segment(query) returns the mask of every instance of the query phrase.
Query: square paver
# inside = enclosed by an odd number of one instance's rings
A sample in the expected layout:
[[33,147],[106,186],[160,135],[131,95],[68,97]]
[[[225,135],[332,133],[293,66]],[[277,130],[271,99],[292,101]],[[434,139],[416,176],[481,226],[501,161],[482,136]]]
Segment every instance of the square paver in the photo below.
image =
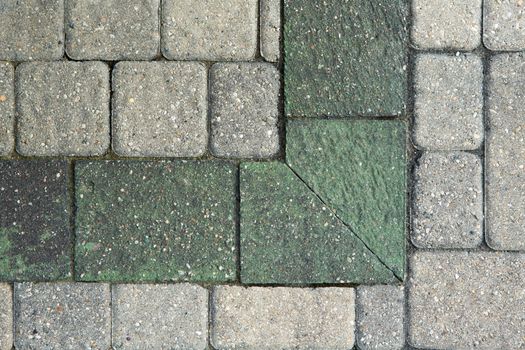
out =
[[63,57],[64,49],[64,0],[2,0],[0,7],[0,22],[2,26],[0,33],[0,60],[13,61],[44,60],[57,60]]
[[109,82],[109,69],[107,65],[101,62],[81,62],[63,61],[48,63],[44,62],[24,63],[17,67],[16,74],[18,129],[17,151],[23,155],[30,156],[87,156],[104,154],[109,146],[109,97],[110,93]]
[[223,61],[248,61],[254,59],[257,50],[258,22],[258,0],[164,0],[162,7],[162,53],[167,59],[180,60]]
[[0,350],[12,350],[13,342],[13,308],[12,301],[13,297],[11,285],[3,283],[0,283]]
[[14,82],[14,70],[13,65],[7,62],[0,62],[0,156],[2,156],[10,154],[14,148],[14,117],[15,113]]
[[264,59],[270,62],[277,62],[280,57],[281,18],[281,0],[262,0],[260,3],[260,36],[261,54]]
[[232,163],[211,161],[168,162],[150,161],[101,161],[93,162],[83,161],[76,164],[76,266],[77,276],[83,281],[171,281],[180,280],[224,282],[234,280],[236,271],[235,222],[235,167]]
[[483,237],[483,199],[482,166],[481,161],[478,156],[464,152],[452,152],[448,153],[432,152],[425,152],[417,162],[415,173],[413,212],[412,241],[415,245],[421,248],[474,248],[481,244]]
[[160,285],[138,284],[122,284],[113,286],[112,295],[113,320],[112,325],[112,344],[115,349],[166,349],[203,350],[207,348],[208,329],[208,291],[204,288],[197,285],[183,284],[166,284]]
[[412,42],[420,49],[443,49],[472,50],[479,46],[481,41],[482,0],[453,0],[447,1],[446,5],[440,0],[412,0],[412,7],[413,23],[411,32]]
[[112,140],[113,150],[121,156],[174,157],[197,157],[205,154],[208,143],[207,118],[207,71],[204,65],[194,62],[119,62],[113,69]]
[[68,195],[67,188],[68,171],[66,162],[51,160],[34,160],[8,161],[0,161],[0,280],[55,280],[70,277],[70,257],[71,251]]
[[485,46],[490,50],[515,51],[525,49],[525,2],[521,0],[484,0],[484,26],[483,41]]
[[221,63],[212,66],[210,74],[211,151],[215,156],[224,157],[257,158],[272,157],[279,152],[278,116],[279,98],[279,73],[273,65],[265,63]]
[[153,59],[158,55],[160,48],[159,5],[160,0],[66,0],[65,18],[66,24],[66,52],[69,57],[76,60],[130,60]]
[[434,54],[422,54],[417,57],[415,73],[415,115],[414,140],[418,148],[429,150],[473,150],[479,148],[482,144],[484,135],[483,116],[483,95],[482,91],[483,77],[483,66],[481,60],[478,56],[467,54],[459,54],[455,56]]
[[402,114],[405,109],[405,102],[407,82],[407,29],[408,5],[406,0],[394,0],[379,2],[366,0],[348,1],[334,0],[310,1],[284,0],[284,54],[285,109],[288,116],[335,116],[342,117],[363,115],[370,116],[390,116]]
[[111,343],[111,325],[110,286],[106,284],[64,283],[16,283],[14,291],[15,321],[15,348],[20,349],[82,349],[105,350],[109,348]]

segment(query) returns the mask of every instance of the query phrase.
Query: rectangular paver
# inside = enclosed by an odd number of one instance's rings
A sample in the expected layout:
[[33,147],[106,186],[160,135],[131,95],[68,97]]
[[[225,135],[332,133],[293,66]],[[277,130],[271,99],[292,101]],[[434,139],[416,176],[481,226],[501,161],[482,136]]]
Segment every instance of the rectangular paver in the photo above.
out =
[[13,295],[11,285],[3,283],[0,283],[0,350],[12,350],[13,340],[13,304],[12,306]]
[[260,36],[261,54],[267,61],[274,62],[278,61],[280,57],[281,18],[281,0],[262,0],[260,3]]
[[355,318],[354,301],[355,297],[353,288],[322,288],[316,289],[280,288],[264,288],[256,287],[248,288],[231,286],[221,286],[214,288],[212,300],[212,312],[211,343],[217,349],[261,349],[263,343],[266,349],[317,349],[346,350],[352,348],[354,341],[354,328]]
[[483,41],[485,46],[491,50],[516,51],[525,49],[525,2],[521,0],[484,0],[484,26]]
[[7,62],[0,62],[0,156],[8,155],[14,148],[14,119],[15,115],[14,82],[14,70],[13,65]]

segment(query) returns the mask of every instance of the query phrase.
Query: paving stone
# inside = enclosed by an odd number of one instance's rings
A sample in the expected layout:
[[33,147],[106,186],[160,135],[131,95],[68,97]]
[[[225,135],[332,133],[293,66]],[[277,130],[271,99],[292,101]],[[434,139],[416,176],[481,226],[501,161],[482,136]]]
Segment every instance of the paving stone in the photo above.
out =
[[24,63],[16,68],[18,127],[18,136],[17,149],[21,154],[29,156],[87,156],[104,154],[109,146],[109,70],[107,65],[101,62],[79,62],[64,61],[48,63],[44,62]]
[[76,164],[76,272],[82,281],[169,281],[180,280],[203,281],[229,281],[235,279],[236,267],[235,226],[234,220],[235,202],[235,167],[232,163],[210,161],[198,162],[118,161],[105,161],[91,162],[83,161]]
[[76,60],[146,60],[155,58],[158,54],[160,49],[159,16],[159,0],[95,0],[91,1],[79,0],[67,0],[65,12],[66,19],[66,52],[69,57]]
[[123,156],[143,156],[197,157],[203,155],[206,151],[208,141],[207,120],[207,71],[204,65],[194,62],[118,62],[113,71],[113,109],[112,118],[113,148],[116,153]]
[[484,27],[483,40],[484,44],[488,49],[495,50],[525,50],[525,2],[522,0],[484,0]]
[[399,278],[403,279],[405,263],[406,171],[406,124],[398,121],[386,121],[316,120],[295,120],[287,122],[287,148],[286,161],[298,175],[337,215]]
[[258,0],[231,0],[226,2],[221,0],[164,0],[162,11],[162,53],[167,59],[182,60],[221,61],[248,61],[254,59],[257,50],[258,22]]
[[438,153],[434,152],[425,152],[418,161],[415,172],[415,185],[414,194],[412,243],[421,248],[474,248],[481,244],[483,237],[483,200],[482,167],[481,160],[475,155],[463,152]]
[[62,58],[64,50],[64,0],[2,0],[0,7],[0,22],[3,28],[0,32],[0,60],[13,61],[44,60],[56,60]]
[[64,283],[15,283],[15,348],[20,349],[91,349],[104,350],[110,348],[111,332],[110,286],[106,284]]
[[12,302],[12,290],[10,284],[0,284],[0,350],[11,350],[13,343],[13,325]]
[[413,22],[411,34],[413,43],[420,49],[447,49],[472,50],[479,46],[481,41],[481,32],[482,0],[451,0],[444,6],[442,1],[438,0],[412,0],[412,8]]
[[212,346],[218,349],[261,349],[261,344],[270,349],[351,349],[354,343],[355,313],[354,307],[355,295],[353,288],[320,288],[316,289],[306,288],[266,288],[256,287],[248,288],[233,286],[219,286],[214,288],[212,300],[212,316],[211,339]]
[[481,60],[478,56],[467,54],[459,54],[455,56],[432,54],[423,54],[418,56],[416,60],[415,93],[415,114],[414,141],[418,148],[430,150],[473,150],[479,148],[483,142],[484,132],[482,107],[483,109],[483,95],[482,91],[483,77],[483,68]]
[[262,0],[260,3],[260,30],[261,54],[267,61],[276,62],[280,59],[280,47],[281,25],[281,4],[280,0]]
[[222,63],[213,65],[210,72],[211,86],[210,99],[211,121],[211,151],[215,156],[226,157],[259,158],[274,156],[279,150],[279,139],[277,123],[278,119],[279,93],[279,73],[273,65],[265,63]]
[[412,273],[408,285],[409,321],[409,330],[410,344],[417,348],[438,349],[525,349],[525,254],[494,252],[477,252],[444,251],[440,252],[416,252],[411,258],[410,264]]
[[379,3],[366,0],[342,0],[308,1],[284,0],[284,38],[285,60],[284,69],[286,114],[293,116],[353,116],[357,115],[376,116],[389,116],[401,114],[405,109],[405,101],[407,86],[407,16],[408,8],[406,0],[392,0]]
[[486,146],[487,242],[493,249],[513,250],[525,250],[525,184],[525,131],[524,118],[525,110],[523,103],[525,96],[525,54],[504,54],[493,57],[489,74],[487,115],[489,130]]
[[14,147],[14,116],[15,112],[14,103],[14,68],[9,62],[0,62],[0,156],[7,155],[11,153]]
[[360,350],[385,350],[404,349],[405,344],[404,323],[404,287],[379,285],[377,286],[362,286],[358,287],[357,292],[356,315],[357,319],[356,336],[357,345]]
[[241,201],[240,235],[241,253],[241,281],[248,284],[273,283],[299,284],[306,283],[390,283],[396,281],[392,272],[354,235],[352,231],[333,215],[331,211],[291,170],[287,165],[278,162],[241,163],[240,185]]
[[33,160],[9,161],[0,161],[0,280],[50,280],[63,279],[70,276],[70,257],[71,248],[69,224],[67,182],[68,171],[66,162],[51,160]]
[[112,328],[113,348],[118,349],[207,349],[208,321],[208,290],[197,285],[183,284],[152,285],[144,284],[123,284],[114,286],[112,292],[112,299],[113,317]]

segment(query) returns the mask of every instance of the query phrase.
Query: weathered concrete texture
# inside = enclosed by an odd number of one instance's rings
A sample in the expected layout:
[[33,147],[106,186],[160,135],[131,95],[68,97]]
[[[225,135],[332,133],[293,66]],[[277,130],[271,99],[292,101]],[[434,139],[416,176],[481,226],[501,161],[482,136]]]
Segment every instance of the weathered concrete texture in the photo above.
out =
[[492,248],[508,250],[525,250],[525,127],[524,123],[525,109],[523,102],[525,98],[525,54],[502,54],[494,57],[491,63],[488,88],[488,122],[489,130],[486,147],[486,180],[487,202],[487,237],[488,243]]
[[412,0],[412,8],[413,22],[411,34],[413,43],[420,49],[449,49],[472,50],[479,46],[481,41],[481,32],[482,0],[455,0],[447,1],[446,5],[440,0]]
[[218,349],[317,349],[346,350],[352,348],[354,341],[355,316],[354,305],[354,290],[350,288],[322,288],[316,289],[280,288],[264,288],[256,287],[248,288],[232,286],[221,286],[214,288],[212,300],[212,313],[211,344]]
[[112,344],[115,349],[167,349],[202,350],[207,348],[208,322],[208,291],[198,285],[182,284],[153,285],[143,284],[123,284],[113,286],[112,295],[113,320],[112,325]]
[[210,161],[200,162],[111,161],[86,162],[76,163],[76,269],[79,279],[89,281],[163,281],[184,280],[199,281],[229,281],[235,278],[236,260],[234,212],[235,208],[235,167],[231,163]]
[[331,210],[284,164],[279,162],[241,163],[240,185],[241,199],[240,237],[241,247],[241,281],[248,284],[265,283],[391,283],[396,280],[391,271],[385,267],[343,223],[332,214]]
[[490,252],[416,252],[411,258],[410,264],[412,273],[408,286],[409,320],[409,336],[411,345],[417,348],[434,349],[525,349],[525,254]]
[[467,54],[459,54],[455,56],[434,54],[423,54],[418,56],[416,60],[415,85],[415,114],[414,141],[418,148],[429,150],[472,150],[480,147],[484,136],[483,115],[482,111],[483,105],[482,87],[483,83],[483,68],[481,60],[478,56]]
[[280,59],[280,47],[281,25],[281,0],[260,0],[260,34],[261,54],[267,61],[276,62]]
[[24,160],[20,161],[0,161],[0,280],[55,280],[70,277],[70,264],[69,257],[71,250],[67,185],[67,163],[63,161],[43,160]]
[[178,60],[233,61],[247,61],[253,59],[257,50],[258,14],[258,0],[164,0],[162,12],[162,53],[168,59]]
[[64,0],[2,0],[0,7],[0,21],[2,28],[0,32],[0,60],[13,61],[44,60],[55,60],[59,59],[63,56],[64,48]]
[[353,116],[357,115],[378,116],[389,116],[401,114],[405,109],[405,101],[407,82],[406,70],[407,58],[407,18],[408,8],[406,0],[392,0],[379,3],[367,0],[342,0],[308,1],[284,0],[284,38],[285,60],[284,69],[286,114],[293,116]]
[[101,62],[47,62],[24,63],[17,67],[16,72],[18,127],[19,136],[16,147],[21,154],[31,156],[82,156],[99,155],[105,153],[109,145],[109,69],[107,65]]
[[13,340],[13,324],[12,301],[13,298],[11,286],[9,284],[5,284],[1,283],[0,286],[0,350],[12,350]]
[[119,62],[113,70],[112,138],[113,150],[121,156],[196,157],[205,153],[208,141],[207,120],[207,71],[204,65],[194,62]]
[[14,295],[15,299],[15,348],[20,349],[82,349],[105,350],[110,347],[111,335],[110,285],[106,284],[64,283],[15,283]]
[[404,318],[404,287],[379,285],[377,286],[360,286],[357,290],[356,316],[357,320],[356,335],[356,341],[360,350],[389,350],[404,349],[405,345]]
[[405,260],[406,175],[406,126],[403,122],[393,121],[365,121],[335,120],[328,122],[324,120],[291,120],[287,126],[287,148],[286,161],[304,182],[321,198],[328,208],[332,209],[374,253],[402,279],[404,274]]
[[423,248],[474,248],[481,244],[483,237],[483,200],[482,167],[481,160],[475,155],[463,152],[440,153],[434,152],[426,152],[417,162],[415,177],[412,242],[417,246]]
[[95,0],[91,1],[79,0],[67,0],[65,12],[66,52],[69,57],[76,60],[131,60],[152,59],[158,55],[160,43],[159,24],[159,0]]
[[484,0],[484,26],[483,41],[485,46],[491,50],[525,50],[525,2],[522,0]]
[[214,155],[222,157],[260,158],[274,156],[279,150],[279,139],[277,123],[278,119],[279,93],[279,73],[273,65],[265,63],[220,63],[213,66],[210,73],[211,94],[210,99],[211,123],[211,151]]
[[0,62],[0,157],[11,153],[14,147],[14,117],[15,113],[14,82],[14,69],[11,63],[5,62]]

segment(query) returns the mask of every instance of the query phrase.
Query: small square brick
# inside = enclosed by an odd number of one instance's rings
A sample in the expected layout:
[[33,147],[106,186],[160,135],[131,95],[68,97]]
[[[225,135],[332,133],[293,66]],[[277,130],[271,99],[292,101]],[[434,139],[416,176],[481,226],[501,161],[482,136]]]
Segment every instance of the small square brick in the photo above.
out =
[[404,349],[405,344],[404,321],[404,287],[395,286],[378,285],[376,286],[360,286],[357,290],[357,296],[356,315],[357,319],[356,338],[359,350],[378,350],[387,349],[391,350]]
[[247,61],[253,59],[257,50],[258,14],[258,0],[164,0],[162,14],[162,53],[167,59],[180,60],[231,61]]
[[207,123],[207,71],[204,65],[194,62],[119,62],[113,70],[113,113],[112,117],[113,147],[115,152],[122,156],[198,157],[206,152],[208,138]]
[[274,62],[278,62],[280,55],[281,18],[281,0],[261,0],[260,5],[260,30],[261,54],[267,61]]
[[8,155],[14,149],[14,116],[15,112],[14,85],[14,68],[9,62],[0,62],[0,156]]
[[483,41],[486,47],[491,50],[514,50],[516,51],[525,49],[525,1],[521,0],[484,0],[484,26]]
[[0,33],[0,60],[13,61],[46,60],[56,60],[62,58],[64,51],[64,0],[2,0],[0,7],[0,22],[2,26]]
[[15,310],[15,348],[20,349],[82,349],[105,350],[110,347],[111,337],[111,329],[110,286],[106,284],[64,283],[15,283],[14,300]]
[[112,344],[115,349],[167,349],[202,350],[207,348],[208,326],[208,290],[197,285],[185,284],[169,284],[159,285],[137,284],[114,285],[112,292],[113,321],[112,326]]
[[70,276],[70,257],[71,249],[68,208],[67,178],[68,174],[66,162],[49,160],[23,160],[21,161],[0,161],[0,280],[53,280],[66,278]]
[[76,60],[142,60],[153,59],[158,55],[160,43],[159,24],[159,0],[66,0],[66,51],[68,56]]
[[17,149],[21,154],[31,156],[87,156],[104,154],[109,146],[109,70],[107,65],[101,62],[76,62],[64,61],[51,63],[39,62],[21,64],[16,70],[18,126],[19,137],[17,143]]
[[12,302],[12,298],[13,298],[11,286],[9,284],[1,283],[0,286],[0,350],[12,350],[13,340],[13,323]]
[[415,197],[414,202],[412,242],[417,246],[423,248],[476,248],[483,240],[483,201],[482,168],[481,160],[475,155],[463,152],[441,153],[424,153],[418,162],[415,174]]
[[429,150],[472,150],[480,147],[483,140],[484,132],[482,108],[483,104],[482,86],[483,82],[483,69],[481,59],[475,55],[461,54],[455,56],[431,54],[423,54],[418,56],[416,61],[415,92],[415,118],[414,137],[417,148]]
[[481,41],[481,32],[482,0],[455,0],[447,1],[445,5],[442,0],[412,0],[412,5],[413,23],[411,36],[414,43],[419,49],[449,49],[472,50],[479,46]]
[[266,63],[220,63],[214,65],[211,69],[210,77],[211,81],[210,103],[211,117],[211,150],[214,155],[222,157],[261,158],[274,156],[279,150],[278,120],[279,88],[279,73],[273,65]]
[[354,306],[355,294],[352,288],[321,288],[317,289],[303,288],[268,288],[254,287],[248,288],[233,286],[220,286],[213,289],[212,306],[211,344],[218,349],[261,349],[261,343],[268,349],[317,349],[346,350],[352,348],[354,344],[355,312]]

